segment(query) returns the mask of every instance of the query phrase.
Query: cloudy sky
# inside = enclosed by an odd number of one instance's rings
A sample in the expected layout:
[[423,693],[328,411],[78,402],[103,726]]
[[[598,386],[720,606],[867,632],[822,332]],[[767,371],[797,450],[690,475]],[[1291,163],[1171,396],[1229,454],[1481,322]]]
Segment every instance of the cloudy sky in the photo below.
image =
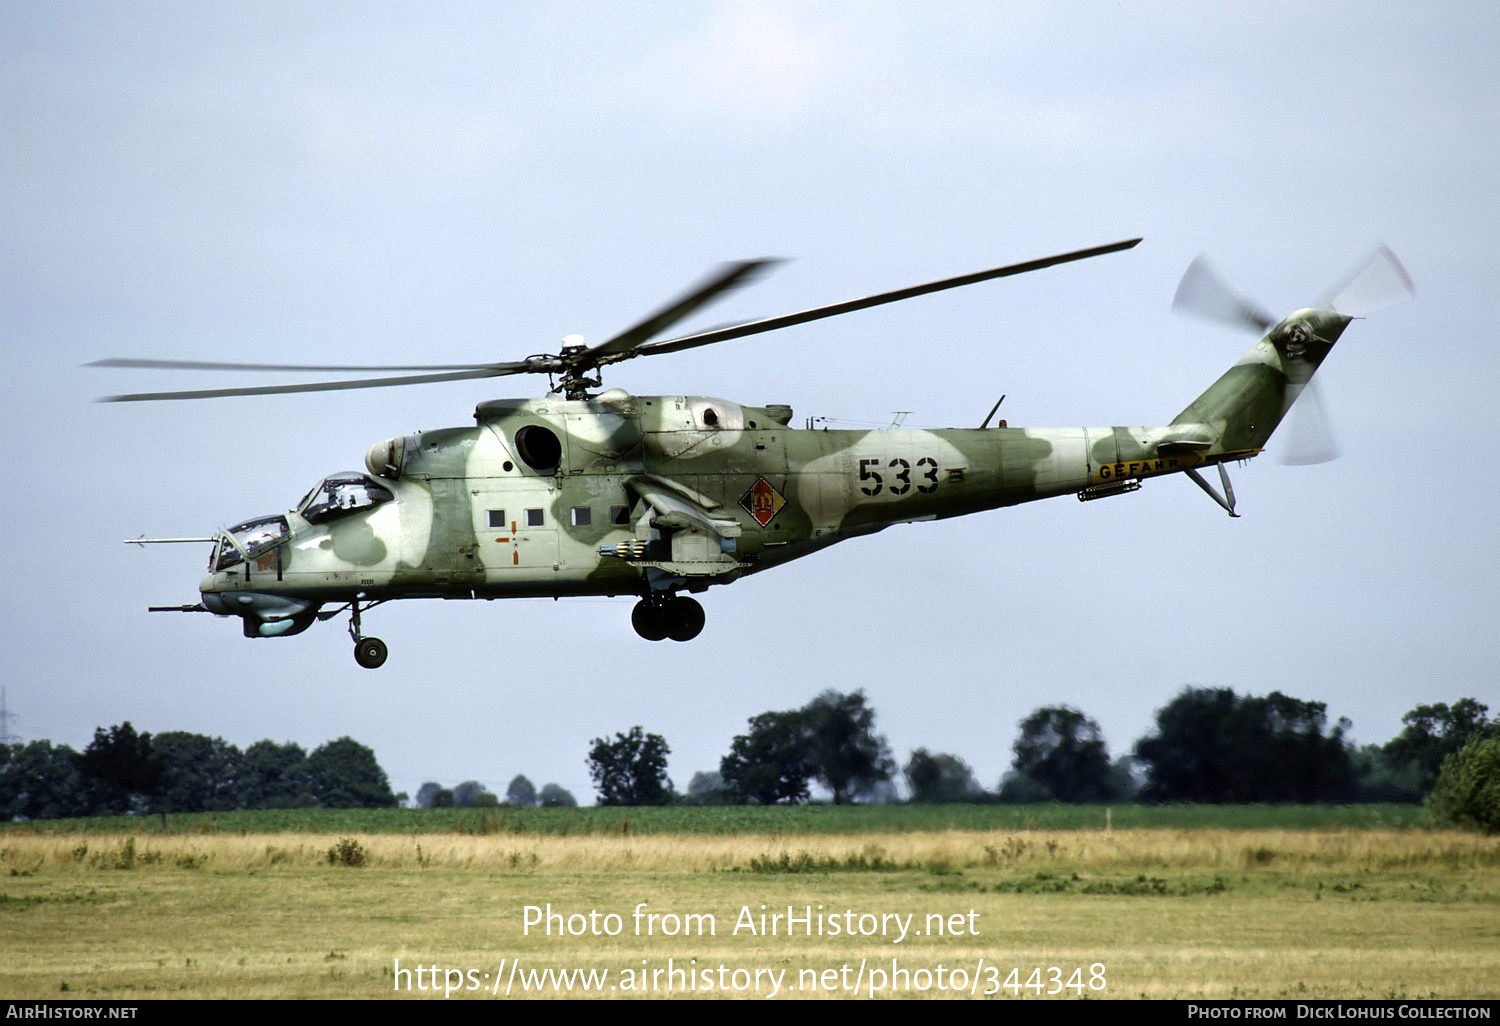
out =
[[[474,778],[501,792],[516,772],[589,796],[588,740],[638,724],[668,737],[677,786],[716,763],[752,714],[802,705],[823,688],[865,689],[899,761],[918,745],[963,756],[990,787],[1008,766],[1017,721],[1041,704],[1072,703],[1099,721],[1116,755],[1150,729],[1154,712],[1188,684],[1319,699],[1365,743],[1388,740],[1413,705],[1471,695],[1500,708],[1500,550],[1492,469],[1500,126],[1500,10],[1490,4],[845,2],[457,3],[7,3],[0,10],[6,368],[0,394],[9,461],[0,638],[13,732],[83,747],[99,724],[317,744],[347,734],[373,747],[397,790]],[[1139,234],[1136,251],[611,370],[608,383],[641,394],[706,394],[863,423],[975,426],[1002,392],[1012,426],[1166,422],[1254,340],[1169,311],[1178,276],[1200,251],[1278,314],[1313,301],[1378,241],[1397,252],[1419,287],[1418,301],[1378,312],[1345,333],[1322,378],[1344,457],[1321,467],[1282,466],[1269,454],[1234,474],[1243,517],[1232,520],[1181,477],[1094,504],[1064,499],[868,537],[704,596],[709,626],[691,645],[641,642],[628,627],[630,600],[391,603],[365,619],[393,652],[382,671],[358,669],[340,620],[290,639],[244,640],[235,621],[145,612],[148,604],[194,603],[207,546],[125,547],[124,537],[197,535],[292,504],[325,473],[358,467],[369,444],[395,434],[467,423],[478,400],[542,392],[541,379],[152,406],[91,403],[105,393],[250,381],[81,367],[100,357],[386,363],[503,361],[554,349],[565,333],[608,338],[728,258],[794,258],[684,328],[769,315]]]

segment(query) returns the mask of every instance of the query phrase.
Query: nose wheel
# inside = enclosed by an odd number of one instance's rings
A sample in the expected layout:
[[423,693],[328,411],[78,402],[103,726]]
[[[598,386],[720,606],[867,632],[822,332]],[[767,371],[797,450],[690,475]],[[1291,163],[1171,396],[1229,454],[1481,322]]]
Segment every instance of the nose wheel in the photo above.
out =
[[654,593],[638,601],[632,612],[632,625],[639,636],[649,641],[672,640],[682,642],[691,640],[701,634],[706,618],[701,605],[692,598],[664,593]]
[[[366,669],[374,669],[384,665],[388,656],[388,647],[380,638],[362,636],[360,619],[361,609],[357,599],[350,604],[351,618],[349,632],[355,644],[354,657],[358,665]],[[367,608],[379,603],[370,603]]]

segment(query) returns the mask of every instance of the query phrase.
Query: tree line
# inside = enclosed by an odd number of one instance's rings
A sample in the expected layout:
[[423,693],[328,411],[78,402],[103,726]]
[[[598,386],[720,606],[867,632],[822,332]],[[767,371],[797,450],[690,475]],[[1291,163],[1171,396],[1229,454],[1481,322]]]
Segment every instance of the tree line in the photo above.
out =
[[308,753],[297,743],[261,740],[242,750],[223,739],[186,732],[140,733],[129,723],[96,729],[93,741],[81,752],[43,740],[0,745],[0,817],[9,820],[155,812],[212,812],[238,809],[388,807],[398,802],[371,749],[346,736],[326,743]]
[[[1155,731],[1138,740],[1129,754],[1111,759],[1098,723],[1068,705],[1040,707],[1020,722],[1011,767],[994,790],[984,789],[962,757],[917,748],[899,770],[913,802],[1094,802],[1117,801],[1229,803],[1421,801],[1433,791],[1444,765],[1470,743],[1491,742],[1496,772],[1471,771],[1480,790],[1500,772],[1500,721],[1489,720],[1486,706],[1471,698],[1414,708],[1403,717],[1403,732],[1383,745],[1355,746],[1348,737],[1348,719],[1329,724],[1325,704],[1274,692],[1265,696],[1237,695],[1232,689],[1189,687],[1156,713]],[[830,689],[800,709],[762,713],[750,718],[745,733],[735,736],[717,771],[696,773],[685,795],[678,795],[666,771],[667,741],[636,726],[628,733],[593,740],[588,762],[601,805],[663,804],[677,800],[701,804],[793,804],[810,800],[813,784],[825,789],[834,803],[895,800],[898,766],[862,692],[843,694]],[[1491,799],[1500,815],[1500,796]]]
[[[898,772],[912,802],[1416,802],[1425,799],[1452,820],[1500,829],[1500,721],[1489,720],[1487,707],[1471,698],[1415,707],[1403,717],[1403,731],[1384,745],[1353,746],[1345,718],[1329,725],[1325,705],[1284,695],[1242,696],[1226,688],[1187,688],[1156,713],[1156,727],[1126,754],[1112,760],[1097,722],[1068,705],[1041,707],[1019,722],[1010,769],[992,790],[981,787],[968,763],[957,755],[916,748],[899,767],[862,691],[825,691],[801,708],[752,715],[715,770],[695,774],[685,794],[678,794],[667,773],[668,743],[642,728],[592,740],[587,762],[601,805],[714,804],[794,804],[812,800],[815,785],[836,803],[898,801]],[[406,794],[395,795],[370,749],[346,736],[307,752],[295,743],[257,742],[242,751],[224,740],[186,732],[139,733],[128,723],[96,730],[93,742],[81,753],[46,741],[0,745],[0,815],[3,819],[303,807],[388,807],[407,802]],[[413,802],[417,807],[498,807],[501,799],[472,779],[451,788],[425,782]],[[564,807],[578,804],[567,790],[550,782],[538,790],[520,774],[508,786],[503,804],[519,807]]]
[[[371,749],[346,736],[307,752],[297,743],[261,740],[242,750],[224,739],[187,732],[142,733],[128,722],[96,730],[93,741],[81,752],[43,740],[0,744],[0,820],[179,812],[218,812],[245,809],[333,808],[386,808],[408,802],[406,793],[394,794]],[[469,780],[448,789],[435,782],[424,783],[411,803],[420,808],[498,807],[503,802],[477,781]],[[567,807],[578,805],[572,793],[552,782],[537,790],[524,775],[516,775],[507,790],[504,804],[516,807]]]
[[412,803],[418,808],[494,808],[503,805],[521,808],[546,807],[574,807],[578,804],[571,792],[554,783],[547,783],[539,791],[525,775],[519,773],[509,784],[503,801],[477,781],[471,780],[463,782],[450,789],[430,781],[421,785]]

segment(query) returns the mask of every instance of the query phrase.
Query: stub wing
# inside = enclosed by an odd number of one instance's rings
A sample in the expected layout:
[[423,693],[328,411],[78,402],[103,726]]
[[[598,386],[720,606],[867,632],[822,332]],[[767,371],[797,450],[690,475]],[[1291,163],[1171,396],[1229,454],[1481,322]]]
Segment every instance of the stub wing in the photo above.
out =
[[642,498],[649,507],[649,526],[661,531],[700,530],[724,540],[740,537],[742,529],[735,517],[723,515],[721,505],[698,492],[673,480],[652,475],[639,475],[626,479],[625,486]]
[[742,527],[736,518],[723,512],[721,504],[689,487],[671,479],[653,475],[638,475],[626,479],[625,485],[643,500],[645,508],[635,524],[639,555],[631,554],[635,560],[677,578],[705,578],[736,574],[743,568],[736,556],[736,539],[742,534]]

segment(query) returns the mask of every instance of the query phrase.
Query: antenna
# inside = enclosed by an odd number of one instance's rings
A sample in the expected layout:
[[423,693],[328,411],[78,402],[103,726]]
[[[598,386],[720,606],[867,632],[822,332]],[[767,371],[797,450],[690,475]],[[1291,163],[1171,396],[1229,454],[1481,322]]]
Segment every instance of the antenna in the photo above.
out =
[[[984,419],[979,428],[981,430],[986,428],[1006,397],[1003,393]],[[1006,422],[1002,420],[999,425],[1002,427],[1006,426]]]
[[21,738],[11,732],[10,726],[12,721],[19,718],[8,710],[6,703],[4,688],[0,688],[0,743],[19,743]]

